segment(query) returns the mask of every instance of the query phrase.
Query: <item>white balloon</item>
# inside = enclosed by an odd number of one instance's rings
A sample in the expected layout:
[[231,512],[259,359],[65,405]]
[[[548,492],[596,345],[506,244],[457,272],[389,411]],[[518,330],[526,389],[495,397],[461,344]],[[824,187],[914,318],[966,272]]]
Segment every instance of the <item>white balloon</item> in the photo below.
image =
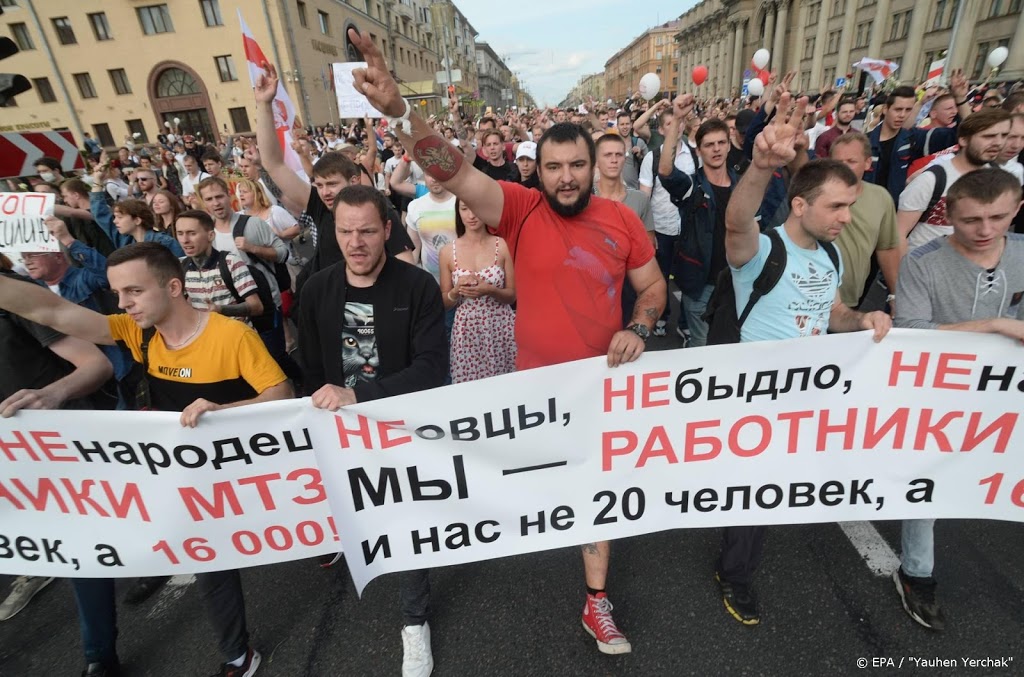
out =
[[171,124],[170,121],[165,121],[164,124],[165,127],[169,129],[171,128]]
[[1000,46],[992,50],[987,57],[987,63],[992,68],[998,68],[1005,62],[1008,56],[1008,48]]
[[761,96],[764,91],[764,83],[759,79],[755,78],[748,81],[748,91],[750,95],[757,96]]
[[655,73],[648,73],[641,78],[638,88],[640,95],[646,100],[650,100],[657,96],[660,90],[661,82],[660,77]]
[[136,139],[141,137],[141,133],[137,132],[135,132],[132,134],[133,138],[137,138]]
[[175,117],[174,120],[173,119],[175,125],[181,124],[180,123],[180,119],[179,117]]
[[760,70],[765,68],[768,64],[770,60],[770,53],[767,49],[761,48],[756,51],[753,56],[753,63],[756,68]]

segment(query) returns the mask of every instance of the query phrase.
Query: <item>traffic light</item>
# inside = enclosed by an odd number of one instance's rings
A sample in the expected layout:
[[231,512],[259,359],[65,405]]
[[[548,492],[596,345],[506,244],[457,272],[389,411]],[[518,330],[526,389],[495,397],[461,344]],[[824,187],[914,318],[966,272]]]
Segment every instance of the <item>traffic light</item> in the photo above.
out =
[[[0,107],[6,107],[14,97],[31,89],[31,83],[25,76],[18,74],[0,73]],[[10,37],[0,37],[0,60],[5,59],[17,53],[19,50],[16,44]]]

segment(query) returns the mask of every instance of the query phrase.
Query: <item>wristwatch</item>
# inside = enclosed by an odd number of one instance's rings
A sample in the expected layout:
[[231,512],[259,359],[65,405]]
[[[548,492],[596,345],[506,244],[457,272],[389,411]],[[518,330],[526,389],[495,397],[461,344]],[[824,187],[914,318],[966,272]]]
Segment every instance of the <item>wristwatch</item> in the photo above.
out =
[[642,324],[634,323],[629,324],[625,329],[631,331],[638,336],[646,343],[650,336],[650,331],[648,327]]

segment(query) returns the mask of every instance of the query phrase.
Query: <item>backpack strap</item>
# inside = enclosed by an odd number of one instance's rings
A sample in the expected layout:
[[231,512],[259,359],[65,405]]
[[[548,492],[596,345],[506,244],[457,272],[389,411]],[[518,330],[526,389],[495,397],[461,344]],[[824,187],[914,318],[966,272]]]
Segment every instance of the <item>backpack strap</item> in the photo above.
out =
[[820,241],[819,239],[818,245],[824,249],[828,256],[838,276],[840,271],[839,256],[838,251],[833,242]]
[[225,285],[237,302],[243,302],[243,300],[239,295],[233,281],[231,273],[228,264],[227,257],[221,252],[214,250],[218,258],[217,263],[222,280]]
[[[771,292],[781,279],[787,263],[787,255],[783,240],[774,228],[765,232],[771,242],[771,248],[762,270],[753,283],[751,294],[745,307],[738,318],[737,327],[741,328],[743,324],[758,301],[765,295]],[[833,250],[830,257],[835,255]]]
[[245,227],[249,219],[249,215],[239,213],[238,218],[233,227],[232,232],[233,239],[234,238],[244,237],[244,233]]
[[935,184],[932,191],[932,194],[927,207],[923,213],[922,218],[927,218],[943,197],[946,189],[946,175],[945,168],[938,164],[933,164],[923,171],[931,173],[935,176]]
[[152,403],[149,385],[149,376],[148,372],[149,362],[149,346],[156,332],[155,327],[150,327],[143,330],[142,335],[142,341],[140,345],[140,351],[142,359],[142,371],[140,379],[136,387],[136,398],[135,405],[137,410],[147,410],[152,408]]

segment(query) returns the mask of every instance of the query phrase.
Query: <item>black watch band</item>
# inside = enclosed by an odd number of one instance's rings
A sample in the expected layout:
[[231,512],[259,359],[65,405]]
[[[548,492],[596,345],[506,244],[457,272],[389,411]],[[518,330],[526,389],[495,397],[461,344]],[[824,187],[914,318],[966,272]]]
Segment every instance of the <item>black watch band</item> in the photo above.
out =
[[646,343],[646,342],[650,336],[650,330],[644,325],[636,323],[632,323],[625,328],[630,331],[631,331],[639,337]]

